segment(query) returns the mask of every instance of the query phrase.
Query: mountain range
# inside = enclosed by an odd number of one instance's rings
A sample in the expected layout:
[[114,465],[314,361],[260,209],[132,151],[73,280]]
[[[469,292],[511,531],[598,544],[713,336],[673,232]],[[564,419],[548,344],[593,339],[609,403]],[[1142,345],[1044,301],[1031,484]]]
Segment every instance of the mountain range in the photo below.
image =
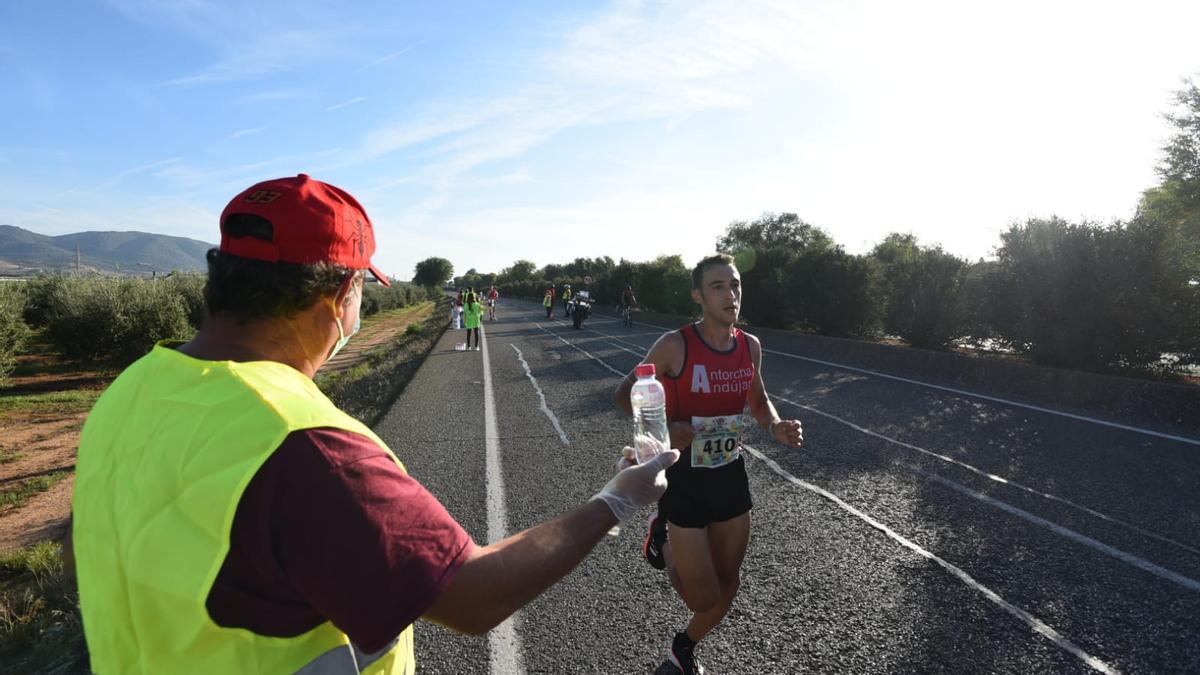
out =
[[188,271],[202,271],[206,270],[205,253],[215,245],[193,239],[140,232],[93,231],[55,236],[41,235],[12,225],[0,225],[0,275],[24,276],[41,272],[72,271],[76,269],[76,255],[78,250],[80,270],[90,272],[136,274],[166,273],[173,270]]

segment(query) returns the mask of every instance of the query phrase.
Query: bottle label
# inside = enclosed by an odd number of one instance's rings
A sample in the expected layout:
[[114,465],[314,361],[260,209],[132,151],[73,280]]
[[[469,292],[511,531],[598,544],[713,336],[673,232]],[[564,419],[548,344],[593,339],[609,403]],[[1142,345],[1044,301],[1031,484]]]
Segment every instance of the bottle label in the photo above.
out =
[[691,466],[695,468],[716,468],[737,460],[740,456],[740,435],[744,418],[742,414],[707,417],[692,416],[692,425],[696,431],[691,446]]

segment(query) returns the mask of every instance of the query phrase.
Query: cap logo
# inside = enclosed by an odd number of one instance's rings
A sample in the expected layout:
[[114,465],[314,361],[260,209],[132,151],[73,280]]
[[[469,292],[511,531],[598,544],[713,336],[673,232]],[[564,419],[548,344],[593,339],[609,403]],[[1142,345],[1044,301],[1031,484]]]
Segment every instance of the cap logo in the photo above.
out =
[[254,204],[268,204],[283,196],[281,192],[270,190],[258,190],[246,196],[244,202]]
[[364,225],[363,221],[360,219],[356,219],[356,237],[358,248],[358,253],[360,257],[365,256],[365,248]]

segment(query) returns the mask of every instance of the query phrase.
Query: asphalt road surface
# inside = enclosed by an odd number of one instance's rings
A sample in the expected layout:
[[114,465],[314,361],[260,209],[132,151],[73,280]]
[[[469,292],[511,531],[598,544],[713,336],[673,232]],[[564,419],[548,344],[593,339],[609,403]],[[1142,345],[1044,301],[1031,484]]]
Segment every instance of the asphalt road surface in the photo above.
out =
[[[1107,419],[1064,414],[809,360],[790,345],[764,343],[763,377],[781,415],[804,422],[806,444],[800,451],[779,446],[755,427],[744,440],[755,509],[742,589],[728,617],[699,648],[710,673],[890,672],[1133,673],[1200,672],[1200,441],[1156,429],[1124,428]],[[549,321],[535,304],[505,299],[496,322],[485,322],[485,351],[457,352],[463,331],[448,331],[377,430],[480,544],[534,525],[583,503],[606,482],[633,429],[611,402],[614,389],[665,328],[639,323],[629,329],[606,317],[592,317],[580,331],[563,321]],[[640,558],[644,515],[604,540],[573,573],[487,637],[465,637],[423,622],[416,629],[419,673],[651,673],[662,662],[671,636],[689,617],[663,574]]]

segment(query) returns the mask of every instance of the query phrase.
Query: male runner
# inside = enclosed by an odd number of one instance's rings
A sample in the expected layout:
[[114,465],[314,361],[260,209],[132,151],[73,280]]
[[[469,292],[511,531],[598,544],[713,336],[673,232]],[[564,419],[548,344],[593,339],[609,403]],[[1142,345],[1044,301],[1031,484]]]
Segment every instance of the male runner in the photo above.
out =
[[[655,569],[667,569],[672,584],[694,615],[684,630],[675,634],[667,659],[657,671],[657,675],[703,673],[703,667],[695,659],[695,647],[726,615],[740,586],[740,568],[749,542],[751,499],[740,443],[744,406],[776,441],[797,449],[803,442],[801,422],[781,419],[768,397],[761,374],[761,346],[759,340],[735,327],[741,306],[740,275],[730,255],[716,255],[704,259],[694,268],[692,297],[702,307],[702,320],[661,336],[642,362],[654,364],[665,389],[672,447],[682,449],[681,459],[667,472],[668,486],[651,521],[642,552]],[[632,414],[629,395],[636,377],[632,372],[619,387],[614,398],[623,411]]]
[[499,295],[498,291],[494,285],[492,285],[487,293],[487,300],[489,320],[494,321],[496,320],[496,307]]

